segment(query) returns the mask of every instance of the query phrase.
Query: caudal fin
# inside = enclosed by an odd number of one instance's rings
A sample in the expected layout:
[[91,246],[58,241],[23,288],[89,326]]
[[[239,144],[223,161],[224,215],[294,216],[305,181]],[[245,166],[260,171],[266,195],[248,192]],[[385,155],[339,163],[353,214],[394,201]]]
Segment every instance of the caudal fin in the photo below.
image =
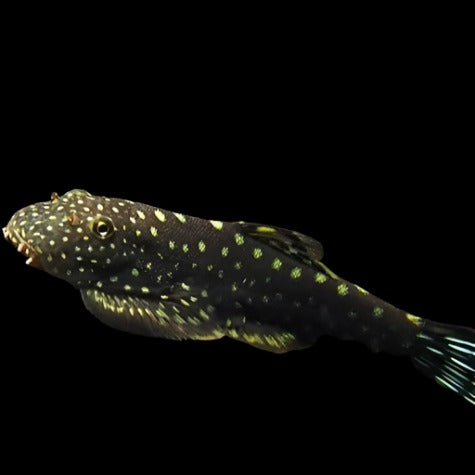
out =
[[415,367],[425,375],[433,379],[441,385],[455,392],[463,397],[470,403],[475,405],[475,330],[465,327],[437,323],[429,320],[424,320],[422,331],[418,334],[412,358]]

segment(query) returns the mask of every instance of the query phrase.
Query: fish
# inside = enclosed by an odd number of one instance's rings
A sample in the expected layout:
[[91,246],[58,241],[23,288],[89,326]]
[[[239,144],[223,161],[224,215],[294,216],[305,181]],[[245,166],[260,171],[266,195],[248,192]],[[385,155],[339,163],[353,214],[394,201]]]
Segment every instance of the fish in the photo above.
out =
[[4,237],[27,258],[26,264],[66,281],[79,290],[86,309],[106,325],[133,334],[177,340],[215,340],[227,337],[266,351],[281,353],[308,348],[324,335],[361,342],[373,351],[409,357],[420,372],[475,405],[475,329],[431,321],[402,310],[380,299],[361,287],[338,276],[323,263],[323,245],[316,240],[298,232],[264,224],[203,219],[124,199],[95,196],[84,190],[75,189],[62,195],[52,193],[50,200],[28,206],[16,212],[3,230]]

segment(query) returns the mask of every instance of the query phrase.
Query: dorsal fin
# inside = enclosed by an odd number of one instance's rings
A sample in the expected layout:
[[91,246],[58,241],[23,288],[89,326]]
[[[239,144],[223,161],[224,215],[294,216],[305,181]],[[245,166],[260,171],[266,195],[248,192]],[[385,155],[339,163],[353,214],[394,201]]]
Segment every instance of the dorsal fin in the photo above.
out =
[[319,262],[323,259],[324,252],[322,244],[313,238],[297,232],[281,228],[251,223],[239,223],[243,233],[283,253],[296,259],[305,264],[313,267],[319,266]]

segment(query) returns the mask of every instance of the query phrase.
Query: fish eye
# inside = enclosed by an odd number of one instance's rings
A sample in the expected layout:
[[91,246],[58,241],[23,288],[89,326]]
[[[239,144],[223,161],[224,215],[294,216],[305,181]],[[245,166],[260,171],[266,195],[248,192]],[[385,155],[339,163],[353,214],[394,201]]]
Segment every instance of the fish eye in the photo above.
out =
[[101,239],[105,239],[111,236],[114,232],[114,227],[113,223],[111,219],[106,217],[99,217],[94,221],[92,226],[92,230],[95,235]]

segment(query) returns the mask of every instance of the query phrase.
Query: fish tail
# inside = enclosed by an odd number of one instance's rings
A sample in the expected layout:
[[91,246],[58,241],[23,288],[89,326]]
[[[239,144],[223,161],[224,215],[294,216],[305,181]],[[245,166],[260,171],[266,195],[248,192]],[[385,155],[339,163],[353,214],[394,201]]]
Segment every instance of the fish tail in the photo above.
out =
[[413,349],[412,360],[415,367],[425,375],[433,379],[441,385],[455,392],[475,406],[475,330],[465,327],[438,323],[428,320],[422,320],[421,330],[418,334]]

